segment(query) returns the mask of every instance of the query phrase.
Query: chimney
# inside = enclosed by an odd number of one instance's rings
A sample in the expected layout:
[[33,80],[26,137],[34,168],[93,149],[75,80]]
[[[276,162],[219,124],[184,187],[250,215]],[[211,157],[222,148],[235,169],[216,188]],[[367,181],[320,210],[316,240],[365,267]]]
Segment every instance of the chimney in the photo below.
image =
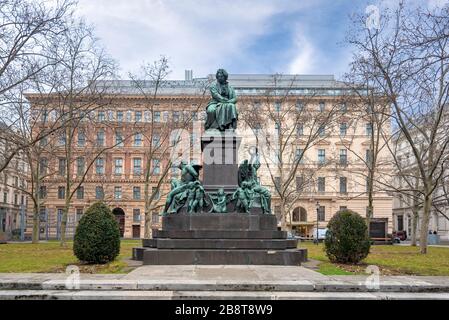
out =
[[193,79],[193,70],[185,70],[185,80],[188,81],[192,81]]

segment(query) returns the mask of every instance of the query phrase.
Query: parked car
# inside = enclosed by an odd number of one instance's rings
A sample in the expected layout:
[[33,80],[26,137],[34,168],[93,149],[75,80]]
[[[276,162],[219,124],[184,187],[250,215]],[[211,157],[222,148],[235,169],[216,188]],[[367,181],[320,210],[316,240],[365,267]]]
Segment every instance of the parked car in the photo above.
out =
[[326,235],[328,229],[326,228],[318,228],[318,233],[316,228],[314,228],[313,231],[313,237],[314,241],[318,240],[319,241],[323,241],[325,239]]
[[405,230],[403,231],[394,231],[393,234],[393,239],[399,238],[398,239],[401,241],[405,241],[407,238],[407,234]]

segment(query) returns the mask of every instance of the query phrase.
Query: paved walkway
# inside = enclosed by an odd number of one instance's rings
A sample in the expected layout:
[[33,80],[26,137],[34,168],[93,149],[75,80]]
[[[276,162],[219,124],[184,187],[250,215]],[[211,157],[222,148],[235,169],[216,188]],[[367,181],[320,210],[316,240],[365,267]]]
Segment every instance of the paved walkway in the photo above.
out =
[[0,299],[205,299],[338,299],[449,299],[449,277],[385,276],[378,278],[371,276],[326,276],[303,267],[261,266],[221,266],[142,266],[127,274],[85,274],[69,276],[65,274],[0,274]]

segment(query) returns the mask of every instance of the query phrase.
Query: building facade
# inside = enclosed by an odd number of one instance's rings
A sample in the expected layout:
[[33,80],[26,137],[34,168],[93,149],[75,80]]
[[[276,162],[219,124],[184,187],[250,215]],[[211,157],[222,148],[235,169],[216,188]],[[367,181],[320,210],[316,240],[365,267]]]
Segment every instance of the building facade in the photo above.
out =
[[[27,177],[29,173],[29,169],[27,163],[24,158],[22,153],[18,153],[10,162],[8,166],[0,173],[0,237],[4,240],[10,240],[14,238],[19,239],[21,230],[25,228],[26,224],[26,207],[28,198],[26,193],[27,187]],[[3,152],[7,146],[8,141],[0,141],[0,154],[6,154]]]
[[[396,186],[398,190],[404,190],[404,192],[395,192],[393,204],[393,219],[395,231],[406,231],[407,238],[411,240],[413,229],[412,225],[414,221],[413,206],[417,205],[418,218],[416,223],[417,225],[417,239],[419,239],[423,212],[418,200],[414,201],[417,197],[409,190],[413,190],[407,183],[412,183],[413,188],[419,188],[419,184],[420,178],[416,179],[413,177],[419,177],[418,169],[413,157],[412,151],[410,145],[403,136],[395,140],[395,147],[398,162],[401,167],[402,175],[406,175],[406,178],[402,177],[399,170],[396,171]],[[446,173],[443,174],[443,180],[435,190],[433,194],[433,201],[431,211],[431,217],[428,230],[432,232],[436,231],[442,240],[449,240],[449,214],[447,178],[447,169],[445,169]]]
[[[201,163],[200,137],[202,133],[206,107],[209,96],[207,85],[214,80],[214,76],[192,79],[189,72],[189,78],[185,80],[165,81],[154,98],[149,99],[129,81],[104,81],[96,84],[110,87],[105,104],[91,106],[91,110],[82,110],[87,114],[73,133],[69,149],[66,138],[56,135],[47,143],[54,146],[44,159],[46,174],[42,181],[41,238],[57,238],[67,192],[73,193],[68,214],[67,235],[72,235],[80,218],[90,204],[103,199],[110,207],[119,222],[122,235],[126,238],[142,238],[145,231],[145,207],[144,194],[147,168],[150,168],[148,188],[156,194],[151,209],[151,228],[160,228],[159,215],[162,211],[166,195],[170,188],[170,179],[179,173],[175,166],[181,158]],[[333,215],[342,208],[348,208],[365,216],[367,204],[365,169],[360,159],[365,157],[370,146],[369,138],[372,133],[361,116],[352,111],[353,103],[342,103],[348,98],[342,85],[331,76],[284,76],[278,80],[275,75],[230,75],[229,80],[238,97],[239,121],[237,133],[243,137],[239,153],[240,161],[250,158],[254,148],[265,153],[259,137],[262,131],[275,137],[279,126],[268,117],[263,123],[263,131],[251,126],[245,117],[251,118],[252,107],[259,105],[267,112],[304,104],[312,116],[309,120],[339,106],[338,112],[329,112],[332,117],[312,145],[305,146],[305,134],[298,131],[293,142],[289,143],[288,152],[293,155],[304,149],[304,157],[294,175],[292,185],[294,197],[287,213],[287,228],[303,236],[311,236],[314,226],[325,227]],[[278,214],[281,200],[275,188],[275,182],[279,179],[278,165],[265,161],[263,155],[259,155],[261,163],[258,173],[261,184],[272,191],[272,212]],[[378,189],[374,195],[374,218],[384,223],[389,233],[392,229],[392,197]],[[42,103],[40,96],[29,94],[28,99],[42,121],[41,131],[58,118],[58,112],[51,102]],[[69,191],[66,185],[67,149],[71,150],[70,161],[73,183]],[[282,124],[287,127],[294,118],[288,116]],[[146,83],[145,88],[150,93],[154,88],[153,83]],[[291,161],[286,161],[281,165],[288,168],[292,165]],[[304,119],[304,129],[306,133],[308,122]],[[148,152],[158,146],[160,151]],[[28,205],[28,217],[33,209]],[[75,189],[82,177],[84,181]],[[298,128],[298,122],[292,122]]]

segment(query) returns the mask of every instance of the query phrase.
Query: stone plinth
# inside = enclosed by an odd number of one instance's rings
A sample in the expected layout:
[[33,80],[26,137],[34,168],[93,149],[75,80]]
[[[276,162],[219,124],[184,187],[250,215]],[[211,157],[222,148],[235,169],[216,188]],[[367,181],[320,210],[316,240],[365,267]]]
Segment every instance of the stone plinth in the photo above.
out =
[[155,232],[152,239],[144,239],[142,248],[133,248],[133,259],[142,261],[147,265],[180,265],[184,264],[211,265],[223,264],[236,265],[247,265],[251,264],[266,265],[298,265],[307,260],[307,251],[303,249],[297,249],[297,239],[286,239],[286,233],[278,230],[275,215],[265,214],[226,213],[222,214],[206,213],[190,214],[180,213],[162,217],[162,230]]
[[233,192],[238,188],[238,165],[239,167],[238,151],[242,138],[236,135],[232,132],[221,134],[218,131],[213,133],[205,134],[201,139],[201,144],[203,155],[203,185],[207,193],[208,192],[216,192],[219,188],[223,188],[227,194]]

